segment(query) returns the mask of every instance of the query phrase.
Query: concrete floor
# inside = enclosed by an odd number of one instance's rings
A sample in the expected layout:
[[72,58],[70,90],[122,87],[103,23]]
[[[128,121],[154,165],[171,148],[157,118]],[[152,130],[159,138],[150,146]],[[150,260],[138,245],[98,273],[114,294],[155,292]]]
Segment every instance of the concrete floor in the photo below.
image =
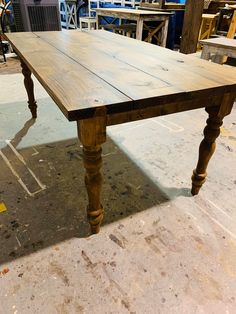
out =
[[103,202],[106,214],[100,234],[88,237],[89,230],[85,210],[87,202],[83,179],[84,172],[81,157],[81,147],[77,140],[76,125],[67,121],[36,80],[35,86],[39,109],[37,122],[31,121],[21,74],[17,63],[14,72],[0,67],[0,153],[0,196],[7,209],[0,214],[0,314],[46,313],[50,314],[97,313],[167,314],[194,313],[236,313],[236,166],[236,106],[230,116],[226,118],[218,142],[217,150],[208,168],[208,179],[198,196],[192,197],[189,190],[192,171],[196,164],[198,149],[207,116],[203,109],[108,128],[108,141],[104,146],[104,175]]

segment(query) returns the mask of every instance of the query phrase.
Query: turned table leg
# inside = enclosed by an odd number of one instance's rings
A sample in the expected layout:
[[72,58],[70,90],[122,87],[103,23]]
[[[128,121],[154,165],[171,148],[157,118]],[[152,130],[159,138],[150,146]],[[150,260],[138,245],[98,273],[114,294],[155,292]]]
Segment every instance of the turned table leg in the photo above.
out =
[[102,164],[102,160],[101,153],[102,151],[101,146],[97,145],[99,146],[87,147],[84,146],[83,151],[84,157],[83,155],[84,166],[86,170],[85,179],[85,183],[87,191],[89,203],[87,208],[87,212],[88,218],[91,228],[91,233],[98,233],[100,228],[101,223],[103,218],[103,209],[100,198],[101,196],[102,183],[103,179],[100,171]]
[[30,109],[32,116],[32,118],[37,118],[37,106],[34,95],[34,86],[33,81],[31,77],[31,72],[30,70],[25,63],[21,60],[22,73],[24,76],[24,84],[27,92],[28,98],[28,108]]
[[101,203],[102,175],[100,171],[102,166],[102,151],[101,144],[106,141],[106,116],[105,111],[102,107],[96,111],[94,118],[78,121],[78,132],[80,140],[83,145],[83,158],[84,166],[86,171],[85,176],[85,183],[87,191],[88,197],[88,201],[87,212],[88,218],[91,228],[92,233],[99,233],[101,223],[103,219],[103,207]]
[[199,157],[196,169],[193,171],[192,180],[192,189],[191,191],[192,195],[197,195],[201,187],[206,180],[207,172],[206,172],[209,161],[214,153],[216,146],[215,141],[220,134],[220,128],[223,123],[223,118],[230,113],[234,102],[235,96],[229,95],[225,95],[221,104],[222,105],[211,107],[207,107],[205,111],[209,114],[209,118],[207,120],[207,125],[204,130],[204,138],[200,144],[199,153]]

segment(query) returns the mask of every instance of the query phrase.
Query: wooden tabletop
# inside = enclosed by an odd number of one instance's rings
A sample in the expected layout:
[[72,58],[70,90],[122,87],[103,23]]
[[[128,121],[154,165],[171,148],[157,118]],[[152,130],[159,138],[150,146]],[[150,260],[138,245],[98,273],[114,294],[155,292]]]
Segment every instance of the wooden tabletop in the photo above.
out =
[[19,56],[23,60],[69,120],[77,120],[92,117],[96,108],[105,107],[108,114],[132,110],[178,101],[190,100],[207,96],[221,95],[223,93],[236,91],[236,69],[227,68],[193,57],[181,54],[161,47],[109,32],[100,30],[87,32],[71,31],[29,33],[8,33],[7,36],[13,47]]
[[236,49],[236,40],[224,37],[218,37],[220,38],[215,38],[203,40],[198,41],[203,45],[206,44],[210,46],[225,48]]
[[172,15],[172,13],[164,11],[156,11],[140,10],[134,9],[116,8],[98,8],[97,7],[96,12],[101,13],[107,13],[113,14],[111,13],[127,14],[131,14],[137,16],[153,16],[157,15],[161,16],[166,15]]
[[217,18],[215,17],[218,15],[215,14],[202,14],[202,18],[211,19]]

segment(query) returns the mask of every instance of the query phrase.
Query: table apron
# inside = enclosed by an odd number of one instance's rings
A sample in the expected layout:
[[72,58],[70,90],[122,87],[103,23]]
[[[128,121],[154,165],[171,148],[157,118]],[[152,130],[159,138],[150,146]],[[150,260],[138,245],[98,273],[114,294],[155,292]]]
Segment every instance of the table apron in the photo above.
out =
[[155,16],[157,17],[151,16],[138,16],[130,14],[116,14],[112,13],[106,14],[108,13],[102,13],[98,12],[97,15],[97,16],[102,17],[104,16],[109,17],[124,19],[136,21],[140,20],[140,19],[144,21],[164,21],[169,19],[169,17],[163,16]]
[[[212,96],[208,98],[207,97],[189,100],[184,102],[176,102],[149,107],[131,110],[126,112],[120,112],[109,114],[107,114],[107,125],[114,125],[124,123],[156,117],[170,114],[175,113],[203,108],[217,106],[221,105],[222,100],[224,96],[224,94],[219,95],[221,96]],[[230,96],[233,93],[229,93]],[[227,92],[225,95],[228,95]],[[236,93],[235,96],[236,98]]]

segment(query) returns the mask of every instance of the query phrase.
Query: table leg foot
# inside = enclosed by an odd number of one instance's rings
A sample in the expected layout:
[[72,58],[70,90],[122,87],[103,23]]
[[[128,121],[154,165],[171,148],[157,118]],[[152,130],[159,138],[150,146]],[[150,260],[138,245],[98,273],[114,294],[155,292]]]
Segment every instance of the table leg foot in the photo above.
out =
[[30,109],[32,116],[33,119],[36,119],[37,117],[37,103],[36,102],[32,103],[28,102],[28,108]]
[[218,115],[219,111],[219,106],[213,107],[206,108],[207,113],[208,111],[209,117],[207,120],[207,125],[204,130],[204,138],[200,145],[199,152],[199,156],[198,163],[196,168],[193,172],[192,179],[192,191],[191,189],[192,196],[198,194],[201,187],[206,180],[207,173],[206,170],[209,162],[215,150],[216,146],[215,140],[219,136],[220,132],[220,128],[223,122],[223,117]]
[[207,173],[202,174],[198,174],[196,171],[196,170],[193,171],[192,180],[192,185],[191,194],[193,195],[197,195],[199,193],[201,186],[205,183],[206,179]]
[[37,118],[37,104],[34,95],[34,86],[33,81],[31,77],[31,71],[23,61],[21,61],[22,73],[24,76],[24,84],[27,92],[28,98],[28,108],[30,109],[32,116],[33,119]]
[[103,208],[100,201],[100,198],[102,186],[102,175],[100,171],[102,164],[102,158],[101,156],[102,150],[100,145],[92,147],[83,147],[83,156],[84,166],[86,170],[85,179],[85,183],[88,195],[89,203],[87,210],[88,219],[90,224],[92,233],[99,233],[101,223],[103,219]]

